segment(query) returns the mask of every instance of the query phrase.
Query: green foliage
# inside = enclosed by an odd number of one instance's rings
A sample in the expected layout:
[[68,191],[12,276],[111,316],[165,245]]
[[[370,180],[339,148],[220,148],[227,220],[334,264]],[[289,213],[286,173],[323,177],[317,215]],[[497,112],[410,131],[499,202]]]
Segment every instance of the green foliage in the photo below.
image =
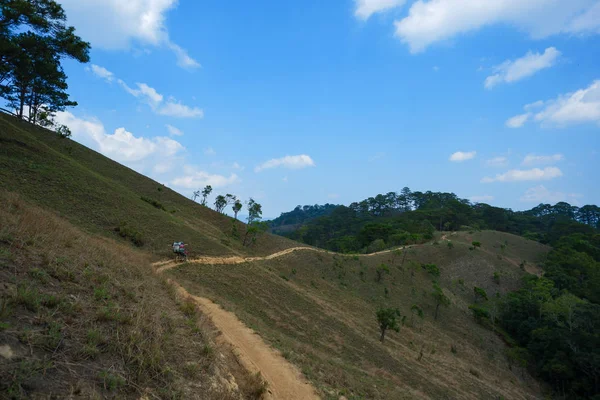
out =
[[448,241],[447,244],[448,249],[452,250],[454,247],[454,243],[450,241]]
[[480,323],[490,318],[490,315],[488,310],[482,306],[478,304],[474,304],[469,306],[470,311],[471,310],[476,321]]
[[478,241],[473,241],[472,244],[473,247],[477,248],[481,247],[481,243]]
[[493,275],[493,281],[497,284],[499,285],[500,283],[500,273],[496,271],[495,271]]
[[438,267],[434,264],[428,263],[430,264],[421,264],[421,267],[434,277],[436,277],[436,278],[440,276],[440,271]]
[[434,317],[434,320],[437,320],[438,316],[439,308],[441,306],[448,307],[450,304],[450,298],[446,297],[443,291],[440,286],[436,283],[433,283],[433,289],[431,293],[436,305]]
[[399,332],[400,326],[397,320],[402,316],[398,308],[380,308],[376,313],[376,315],[380,330],[381,333],[380,340],[383,344],[385,337],[385,332],[389,329]]
[[232,209],[234,213],[234,217],[237,221],[238,214],[241,210],[243,207],[243,206],[242,202],[238,199],[236,199],[232,206]]
[[145,196],[141,196],[141,200],[142,200],[150,204],[156,208],[161,210],[163,211],[167,211],[166,207],[163,204],[156,200]]
[[488,298],[487,294],[484,289],[475,286],[473,290],[474,292],[475,301],[476,303],[480,300],[488,300]]
[[131,226],[125,222],[122,222],[119,226],[114,229],[120,236],[131,241],[135,246],[141,247],[145,244],[141,233]]

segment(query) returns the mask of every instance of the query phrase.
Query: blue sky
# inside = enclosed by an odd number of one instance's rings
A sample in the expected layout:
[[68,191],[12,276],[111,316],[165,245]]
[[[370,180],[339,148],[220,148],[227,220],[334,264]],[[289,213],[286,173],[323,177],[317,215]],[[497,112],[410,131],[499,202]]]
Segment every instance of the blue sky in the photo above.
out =
[[92,44],[92,62],[87,65],[65,62],[72,96],[80,105],[56,117],[71,128],[75,139],[188,196],[208,183],[219,193],[233,193],[245,200],[252,196],[263,204],[264,216],[273,217],[300,204],[347,203],[407,186],[414,190],[451,191],[464,198],[518,210],[530,208],[541,202],[600,203],[600,190],[597,175],[600,165],[600,2],[589,0],[421,0],[253,1],[131,0],[62,0],[71,24]]

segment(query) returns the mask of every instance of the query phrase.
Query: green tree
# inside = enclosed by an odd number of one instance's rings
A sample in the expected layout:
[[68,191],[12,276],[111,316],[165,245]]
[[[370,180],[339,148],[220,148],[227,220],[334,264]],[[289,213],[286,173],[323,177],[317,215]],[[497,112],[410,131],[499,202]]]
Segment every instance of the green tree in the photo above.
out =
[[241,201],[238,199],[236,199],[232,207],[234,213],[234,217],[237,221],[238,214],[241,210],[243,206]]
[[0,96],[5,97],[16,110],[19,117],[23,119],[25,106],[29,105],[29,117],[34,123],[42,105],[46,107],[49,114],[76,104],[68,100],[65,74],[59,61],[63,58],[69,58],[85,63],[89,61],[90,45],[77,36],[73,27],[66,26],[66,16],[61,6],[53,0],[3,0],[0,17]]
[[268,224],[259,222],[262,217],[262,205],[258,203],[253,199],[251,197],[247,203],[247,208],[248,212],[246,233],[244,237],[243,246],[255,243],[258,234],[263,232],[268,229]]
[[399,321],[401,314],[398,308],[380,308],[376,313],[376,315],[380,330],[381,334],[380,336],[380,340],[383,344],[385,337],[385,332],[389,329],[399,332],[400,328]]
[[450,304],[450,298],[446,297],[443,291],[440,286],[436,283],[433,283],[433,289],[431,293],[436,305],[435,311],[434,320],[437,320],[440,305],[441,306],[448,307]]
[[478,303],[480,299],[481,300],[488,300],[488,298],[487,294],[484,289],[474,286],[473,292],[474,290],[474,295],[475,303]]
[[222,213],[227,204],[227,200],[225,196],[221,195],[217,195],[219,196],[216,196],[214,204],[215,208],[215,211]]
[[205,186],[201,193],[202,195],[202,200],[201,204],[205,206],[206,206],[207,198],[212,192],[213,189],[211,185],[206,185],[208,186]]

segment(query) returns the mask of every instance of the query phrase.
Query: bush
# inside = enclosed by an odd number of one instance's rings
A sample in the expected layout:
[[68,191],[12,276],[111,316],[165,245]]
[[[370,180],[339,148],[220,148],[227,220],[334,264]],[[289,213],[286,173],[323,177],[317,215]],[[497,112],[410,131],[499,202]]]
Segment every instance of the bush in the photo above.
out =
[[481,247],[481,243],[478,241],[473,241],[472,243],[473,247],[477,248]]
[[129,239],[132,243],[138,247],[142,247],[144,245],[144,241],[141,233],[134,228],[129,226],[126,222],[122,222],[119,226],[114,229],[120,236],[126,239]]
[[427,271],[430,274],[435,277],[439,277],[440,275],[440,271],[438,267],[434,264],[422,264],[421,267]]
[[167,211],[163,204],[158,201],[154,199],[143,196],[141,196],[141,200],[142,200],[152,205],[156,208],[165,211]]
[[474,304],[469,306],[469,308],[473,313],[474,319],[478,322],[480,323],[487,319],[489,319],[489,313],[486,309],[479,305]]

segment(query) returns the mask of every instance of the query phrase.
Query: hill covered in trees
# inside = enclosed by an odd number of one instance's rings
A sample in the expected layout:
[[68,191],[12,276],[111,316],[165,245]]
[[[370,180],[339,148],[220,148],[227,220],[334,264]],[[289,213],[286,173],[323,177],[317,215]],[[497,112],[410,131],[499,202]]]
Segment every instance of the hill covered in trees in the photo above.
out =
[[[489,296],[484,288],[474,287],[474,303],[469,306],[477,322],[502,336],[509,346],[507,354],[511,364],[524,367],[550,384],[558,398],[596,398],[600,393],[600,242],[600,207],[593,205],[578,207],[561,202],[554,205],[541,204],[529,210],[517,212],[484,204],[474,204],[451,193],[413,192],[406,188],[400,193],[381,194],[348,206],[339,206],[332,209],[329,214],[307,220],[293,231],[285,233],[287,237],[334,251],[368,253],[379,251],[388,247],[424,242],[433,239],[436,231],[461,231],[471,233],[487,229],[520,235],[526,239],[551,245],[552,249],[541,262],[542,274],[525,274],[521,287],[502,295],[498,293]],[[481,240],[472,240],[470,250],[476,251],[483,246]],[[505,254],[510,243],[506,241],[499,244],[501,254]],[[494,273],[493,280],[500,285],[500,274]],[[526,261],[520,261],[521,270],[526,268]]]
[[[565,233],[591,233],[600,228],[600,207],[593,205],[578,207],[562,202],[555,205],[541,204],[527,211],[518,212],[481,203],[472,203],[468,200],[459,198],[453,193],[411,191],[405,187],[400,193],[393,192],[382,194],[345,206],[298,206],[291,212],[285,213],[271,222],[272,231],[307,244],[342,252],[374,252],[389,247],[431,240],[434,230],[447,231],[489,229],[520,235],[544,243],[552,243]],[[287,225],[285,231],[280,228]]]

